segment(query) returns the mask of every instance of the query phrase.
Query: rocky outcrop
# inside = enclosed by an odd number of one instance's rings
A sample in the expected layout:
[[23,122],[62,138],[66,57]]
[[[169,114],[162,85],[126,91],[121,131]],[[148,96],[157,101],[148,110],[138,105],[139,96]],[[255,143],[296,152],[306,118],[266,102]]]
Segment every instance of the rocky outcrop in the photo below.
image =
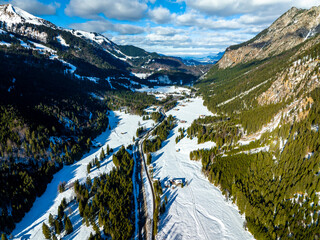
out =
[[320,65],[320,61],[319,56],[315,56],[315,57],[310,54],[296,60],[283,72],[276,76],[276,79],[268,90],[260,95],[257,100],[260,105],[270,104],[274,104],[291,99],[295,98],[299,95],[306,95],[317,87],[320,87],[320,77],[319,73]]
[[308,10],[292,8],[275,21],[271,26],[263,31],[254,38],[244,43],[229,47],[222,58],[218,63],[220,68],[225,68],[233,66],[239,63],[242,63],[250,61],[254,59],[262,59],[279,54],[296,46],[320,32],[320,6],[318,7],[314,7]]

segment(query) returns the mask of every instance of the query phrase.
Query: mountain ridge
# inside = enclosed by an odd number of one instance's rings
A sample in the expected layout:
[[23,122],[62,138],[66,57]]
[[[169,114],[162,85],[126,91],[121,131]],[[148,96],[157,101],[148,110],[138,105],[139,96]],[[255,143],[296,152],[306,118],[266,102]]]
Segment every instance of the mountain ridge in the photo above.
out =
[[[193,81],[205,71],[209,69],[204,66],[187,66],[178,59],[160,55],[155,53],[151,53],[133,46],[121,46],[116,44],[102,34],[78,30],[61,28],[43,19],[34,16],[10,4],[0,6],[0,22],[2,22],[2,28],[10,34],[14,33],[19,38],[27,37],[31,40],[41,41],[40,43],[45,44],[50,48],[62,50],[68,54],[57,51],[56,55],[60,55],[56,58],[67,62],[76,68],[75,73],[80,72],[87,72],[83,77],[98,78],[102,75],[87,75],[89,71],[81,70],[81,67],[65,58],[67,55],[72,58],[76,57],[78,61],[86,62],[95,67],[101,68],[103,64],[112,68],[114,71],[104,74],[118,80],[120,76],[124,75],[127,80],[125,84],[127,89],[134,89],[136,85],[129,82],[132,81],[142,83],[149,86],[154,84],[154,81],[150,82],[149,79],[140,80],[131,73],[139,73],[146,73],[150,76],[150,80],[155,80],[151,75],[155,73],[159,76],[158,69],[164,77],[168,77],[170,83],[180,84],[180,82],[187,84]],[[88,58],[88,52],[84,53],[80,45],[81,43],[75,38],[79,38],[91,45],[89,50],[90,58]],[[177,72],[181,73],[186,79],[175,80],[175,76]],[[97,65],[97,61],[92,61],[98,54],[101,64]],[[157,65],[153,64],[151,60],[157,60]],[[136,56],[127,55],[130,51]],[[176,62],[174,65],[171,64],[172,60]],[[74,37],[67,34],[71,33]],[[23,43],[22,46],[27,46]],[[159,85],[162,82],[158,81]]]
[[218,63],[220,68],[225,68],[234,66],[242,62],[247,62],[256,59],[261,60],[273,56],[290,49],[302,43],[309,38],[319,33],[320,33],[320,6],[316,7],[312,7],[310,10],[300,9],[293,7],[281,16],[266,29],[253,38],[248,41],[238,45],[230,46],[222,58]]
[[220,188],[227,198],[237,204],[241,213],[245,214],[246,222],[244,227],[250,231],[256,239],[319,239],[319,202],[320,180],[319,176],[320,122],[320,45],[319,20],[320,6],[305,10],[292,8],[254,38],[244,43],[229,47],[222,59],[195,85],[203,96],[206,106],[217,116],[197,119],[187,131],[190,138],[198,136],[198,143],[213,141],[218,145],[214,148],[198,150],[190,153],[190,159],[201,161],[203,171],[210,181]]

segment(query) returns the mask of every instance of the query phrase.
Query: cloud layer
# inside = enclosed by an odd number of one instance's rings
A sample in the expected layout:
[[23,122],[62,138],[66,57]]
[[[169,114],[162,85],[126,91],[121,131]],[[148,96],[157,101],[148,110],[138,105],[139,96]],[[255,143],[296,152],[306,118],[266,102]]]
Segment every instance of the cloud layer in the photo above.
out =
[[36,0],[14,0],[10,2],[15,6],[17,6],[22,9],[32,14],[37,15],[52,15],[56,14],[56,10],[60,7],[60,3],[54,2],[56,3],[46,4],[45,4]]
[[69,23],[68,27],[105,34],[115,42],[121,44],[132,44],[150,51],[154,51],[164,54],[183,56],[207,55],[225,50],[228,46],[248,40],[267,27],[283,13],[292,7],[305,8],[320,5],[320,0],[225,0],[221,1],[215,0],[92,0],[61,0],[60,4],[55,2],[49,4],[42,2],[48,0],[3,0],[12,3],[27,11],[37,15],[55,15],[59,6],[63,6],[60,10]]
[[137,0],[115,0],[117,1],[111,0],[70,0],[70,1],[65,10],[65,13],[69,16],[77,16],[85,18],[98,18],[101,13],[106,17],[121,20],[137,20],[141,19],[144,15],[147,8],[146,3],[141,2]]

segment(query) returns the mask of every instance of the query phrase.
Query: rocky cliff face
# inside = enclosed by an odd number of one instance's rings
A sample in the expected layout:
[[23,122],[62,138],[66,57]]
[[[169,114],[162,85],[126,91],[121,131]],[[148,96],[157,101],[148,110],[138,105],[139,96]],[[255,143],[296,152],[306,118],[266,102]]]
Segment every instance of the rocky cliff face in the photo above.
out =
[[244,43],[229,47],[223,57],[218,64],[220,68],[225,68],[236,65],[236,64],[250,61],[254,59],[262,59],[279,54],[286,50],[290,49],[305,41],[320,32],[320,6],[307,10],[292,8],[275,21],[271,26],[263,31],[254,38]]

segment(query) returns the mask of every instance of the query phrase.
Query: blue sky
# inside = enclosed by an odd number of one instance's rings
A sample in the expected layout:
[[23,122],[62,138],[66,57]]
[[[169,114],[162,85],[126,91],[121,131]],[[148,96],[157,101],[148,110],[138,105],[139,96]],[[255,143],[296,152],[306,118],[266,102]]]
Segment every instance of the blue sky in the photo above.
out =
[[175,56],[187,56],[200,57],[214,54],[224,50],[228,46],[248,40],[267,27],[282,14],[293,6],[300,8],[307,8],[320,5],[320,0],[68,0],[58,1],[36,0],[2,0],[2,2],[10,3],[40,17],[50,21],[59,26],[102,33],[118,44],[131,44],[145,49],[149,51]]

